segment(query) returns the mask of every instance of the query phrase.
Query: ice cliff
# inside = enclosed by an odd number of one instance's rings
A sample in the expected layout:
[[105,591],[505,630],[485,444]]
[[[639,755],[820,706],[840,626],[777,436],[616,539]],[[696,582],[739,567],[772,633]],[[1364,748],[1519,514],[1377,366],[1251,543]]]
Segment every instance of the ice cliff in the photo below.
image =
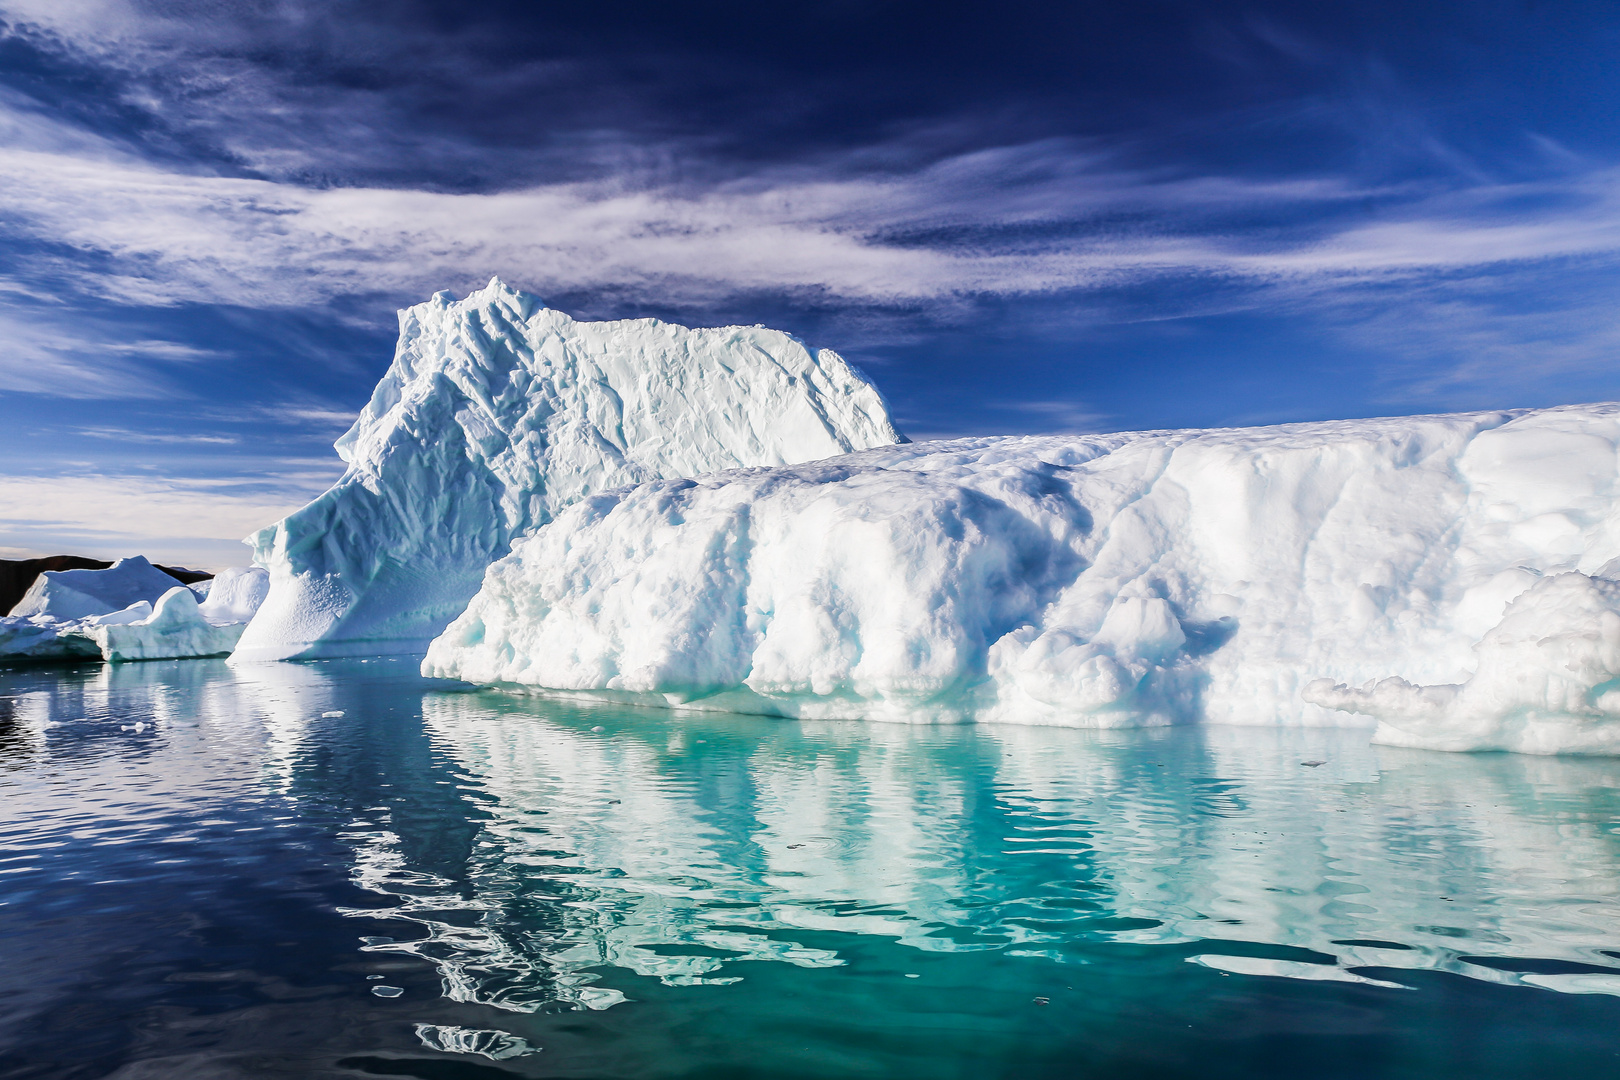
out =
[[1379,741],[1449,749],[1620,752],[1620,503],[1616,503],[1620,404],[1542,410],[1291,425],[1270,428],[978,440],[890,446],[805,465],[739,470],[590,491],[491,567],[477,596],[427,652],[423,673],[485,684],[542,688],[694,709],[918,721],[973,719],[1083,727],[1206,721],[1240,724],[1378,723]]
[[467,606],[491,562],[507,553],[513,540],[546,523],[575,500],[629,484],[743,466],[790,465],[899,441],[879,393],[832,351],[812,351],[787,334],[754,326],[693,330],[651,319],[581,323],[496,280],[459,302],[446,293],[400,313],[400,335],[394,363],[337,449],[350,468],[335,486],[309,505],[251,538],[255,561],[271,571],[270,593],[232,659],[252,660],[419,651]]

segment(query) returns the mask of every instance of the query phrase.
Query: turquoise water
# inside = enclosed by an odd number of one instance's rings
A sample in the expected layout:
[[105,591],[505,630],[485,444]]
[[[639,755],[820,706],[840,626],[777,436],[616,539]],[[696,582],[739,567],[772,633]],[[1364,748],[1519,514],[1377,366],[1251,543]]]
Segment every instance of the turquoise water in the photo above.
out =
[[1015,728],[923,728],[659,713],[453,690],[415,678],[409,661],[246,666],[193,662],[0,671],[0,1077],[1053,1077],[1512,1077],[1620,1071],[1620,761],[1450,755],[1368,747],[1362,734],[1231,729],[1101,733]]

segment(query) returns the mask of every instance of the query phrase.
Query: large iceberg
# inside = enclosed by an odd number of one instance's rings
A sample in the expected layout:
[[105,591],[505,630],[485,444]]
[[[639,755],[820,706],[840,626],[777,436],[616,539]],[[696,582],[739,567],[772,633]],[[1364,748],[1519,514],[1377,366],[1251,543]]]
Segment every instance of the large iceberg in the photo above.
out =
[[1452,749],[1620,752],[1620,502],[1616,502],[1620,404],[1549,409],[1203,431],[977,440],[891,446],[806,465],[738,470],[590,493],[491,566],[479,594],[427,652],[423,673],[487,684],[576,692],[634,702],[801,717],[1004,721],[1084,727],[1203,721],[1243,724],[1377,724],[1379,741]]
[[488,564],[507,553],[513,540],[548,522],[567,504],[599,492],[657,478],[695,475],[733,467],[799,463],[900,441],[879,392],[833,352],[812,350],[786,333],[758,327],[690,329],[652,319],[582,323],[497,280],[459,302],[446,293],[402,312],[396,359],[352,428],[336,444],[349,469],[336,485],[309,505],[251,538],[255,562],[271,570],[270,593],[232,658],[254,660],[422,651],[477,591]]

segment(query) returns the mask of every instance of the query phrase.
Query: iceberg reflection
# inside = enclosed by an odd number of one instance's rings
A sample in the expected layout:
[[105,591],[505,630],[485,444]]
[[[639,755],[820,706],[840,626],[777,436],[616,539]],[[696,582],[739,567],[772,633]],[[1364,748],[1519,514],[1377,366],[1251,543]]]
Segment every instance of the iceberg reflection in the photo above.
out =
[[375,806],[343,835],[356,851],[355,881],[402,905],[356,913],[416,921],[426,934],[414,942],[372,941],[368,950],[412,952],[437,964],[450,998],[518,1011],[608,1007],[625,999],[626,973],[677,986],[744,980],[753,961],[820,967],[844,964],[862,939],[879,938],[929,952],[995,951],[1071,964],[1120,962],[1122,946],[1174,948],[1190,961],[1227,972],[1398,985],[1401,970],[1427,970],[1575,993],[1620,993],[1620,967],[1606,950],[1620,940],[1620,781],[1604,761],[1438,754],[1365,745],[1365,733],[1206,728],[1114,733],[1014,727],[919,729],[896,725],[770,721],[738,717],[689,719],[470,693],[423,696],[424,728],[458,795],[479,810],[463,866],[413,859],[432,816],[403,821]]

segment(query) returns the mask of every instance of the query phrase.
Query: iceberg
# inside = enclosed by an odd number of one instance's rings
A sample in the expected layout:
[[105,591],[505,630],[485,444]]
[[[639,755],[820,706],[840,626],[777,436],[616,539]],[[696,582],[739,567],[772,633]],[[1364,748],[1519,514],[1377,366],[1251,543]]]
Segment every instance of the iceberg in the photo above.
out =
[[193,591],[185,586],[177,586],[164,594],[155,605],[141,604],[125,611],[91,619],[79,633],[91,640],[104,660],[114,663],[141,660],[193,658],[228,655],[235,647],[245,627],[243,622],[216,625],[208,620]]
[[269,595],[241,639],[233,661],[422,652],[477,592],[488,564],[508,553],[513,540],[543,526],[572,502],[624,485],[744,466],[789,465],[895,443],[901,439],[877,390],[833,351],[811,349],[785,333],[756,326],[695,330],[650,319],[582,323],[497,280],[457,302],[446,292],[400,313],[400,336],[393,364],[337,449],[349,467],[343,478],[314,502],[250,538],[255,563],[270,570]]
[[1377,741],[1443,749],[1620,753],[1620,404],[1198,431],[975,439],[882,447],[807,464],[733,470],[587,493],[490,567],[479,593],[426,652],[427,676],[688,709],[923,722],[968,720],[1093,727],[1181,723],[1375,725]]
[[[268,572],[258,567],[230,568],[208,581],[184,585],[138,556],[103,570],[76,570],[43,573],[9,616],[0,619],[0,658],[47,660],[103,659],[110,662],[219,656],[230,654],[268,590]],[[114,606],[132,596],[140,596],[126,606]]]
[[1420,686],[1394,675],[1353,688],[1324,677],[1304,687],[1304,700],[1328,707],[1365,714],[1380,720],[1380,742],[1443,749],[1497,749],[1552,753],[1582,751],[1614,753],[1620,745],[1620,581],[1566,571],[1541,578],[1509,603],[1501,620],[1476,644],[1473,672],[1459,683]]
[[142,601],[152,603],[178,584],[177,578],[154,566],[144,557],[134,556],[117,560],[108,570],[75,569],[41,572],[11,611],[10,616],[22,618],[42,617],[62,621],[76,620],[109,613]]
[[67,631],[78,628],[75,623],[58,623],[50,619],[0,616],[0,661],[16,660],[33,661],[64,661],[93,659],[100,656],[100,649],[89,638]]

